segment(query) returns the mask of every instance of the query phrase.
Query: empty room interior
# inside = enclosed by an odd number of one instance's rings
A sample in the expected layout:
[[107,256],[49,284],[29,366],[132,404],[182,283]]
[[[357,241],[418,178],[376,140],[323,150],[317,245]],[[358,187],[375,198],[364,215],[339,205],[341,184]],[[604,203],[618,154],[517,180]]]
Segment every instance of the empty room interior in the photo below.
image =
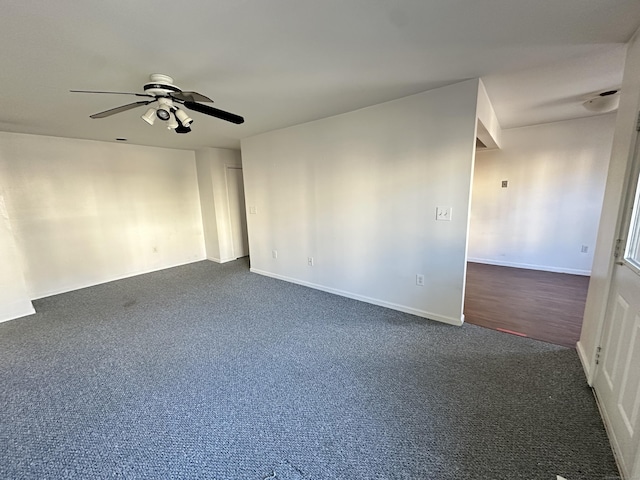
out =
[[506,1],[336,1],[148,2],[10,2],[0,18],[3,93],[0,118],[0,478],[203,478],[220,480],[403,479],[636,479],[640,473],[640,2],[627,0]]

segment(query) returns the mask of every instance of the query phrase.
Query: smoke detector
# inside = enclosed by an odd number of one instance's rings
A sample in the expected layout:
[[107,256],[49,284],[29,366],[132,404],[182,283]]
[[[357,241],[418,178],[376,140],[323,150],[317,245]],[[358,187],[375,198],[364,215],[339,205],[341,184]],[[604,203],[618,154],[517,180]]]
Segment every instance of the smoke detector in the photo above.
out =
[[615,110],[618,108],[620,99],[620,92],[619,88],[614,90],[609,90],[601,93],[583,103],[583,106],[588,110],[593,112],[602,113],[610,112]]

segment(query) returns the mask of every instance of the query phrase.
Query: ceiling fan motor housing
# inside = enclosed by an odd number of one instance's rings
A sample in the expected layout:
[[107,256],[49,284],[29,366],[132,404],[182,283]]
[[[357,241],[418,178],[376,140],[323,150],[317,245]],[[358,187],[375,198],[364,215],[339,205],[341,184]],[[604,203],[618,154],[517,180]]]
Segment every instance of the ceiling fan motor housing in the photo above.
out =
[[181,92],[182,90],[173,84],[173,78],[163,74],[150,74],[150,83],[145,84],[143,88],[146,93],[156,96],[167,96],[171,93]]

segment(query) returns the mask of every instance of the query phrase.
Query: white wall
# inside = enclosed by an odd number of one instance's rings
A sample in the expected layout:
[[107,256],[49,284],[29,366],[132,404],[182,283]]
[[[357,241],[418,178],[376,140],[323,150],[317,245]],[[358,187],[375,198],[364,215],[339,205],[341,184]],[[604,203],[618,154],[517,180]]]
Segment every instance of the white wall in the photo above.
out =
[[0,133],[0,185],[4,191],[7,209],[24,269],[24,274],[30,298],[37,298],[141,273],[204,259],[205,255],[194,152],[101,142],[7,133]]
[[622,86],[620,104],[616,119],[614,136],[603,204],[589,289],[586,304],[581,337],[578,343],[578,351],[588,378],[591,382],[594,369],[597,349],[605,314],[614,263],[613,253],[621,222],[622,202],[625,181],[634,151],[637,134],[635,130],[640,104],[640,30],[638,30],[628,47]]
[[[465,276],[468,214],[474,153],[478,80],[472,80],[352,112],[241,140],[247,209],[256,208],[256,213],[247,215],[252,271],[454,324],[461,324]],[[435,221],[435,206],[453,207],[452,222]],[[416,274],[425,274],[425,287],[416,286]],[[315,266],[308,266],[308,257],[314,257]],[[277,250],[277,260],[272,257],[272,250]]]
[[233,242],[231,220],[229,212],[229,205],[228,190],[226,180],[226,166],[242,166],[240,151],[214,148],[207,148],[196,151],[196,155],[198,182],[201,198],[202,219],[205,234],[206,254],[208,259],[221,263],[237,259],[233,250]]
[[[599,116],[512,129],[502,131],[502,150],[478,150],[476,155],[469,241],[469,260],[483,263],[585,275],[590,275],[616,115],[609,114]],[[503,179],[508,181],[507,189],[500,186]],[[581,253],[582,245],[587,246],[587,253]]]
[[28,295],[16,246],[11,223],[8,217],[8,213],[5,207],[4,197],[0,193],[0,311],[0,322],[16,318],[35,313]]

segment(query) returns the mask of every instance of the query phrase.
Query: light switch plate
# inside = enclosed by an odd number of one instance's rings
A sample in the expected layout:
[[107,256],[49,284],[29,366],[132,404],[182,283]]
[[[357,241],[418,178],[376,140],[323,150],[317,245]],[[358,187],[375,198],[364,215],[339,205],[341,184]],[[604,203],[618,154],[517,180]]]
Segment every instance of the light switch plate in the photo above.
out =
[[450,221],[451,219],[451,214],[452,208],[450,207],[443,206],[440,206],[436,207],[436,220],[441,221]]

